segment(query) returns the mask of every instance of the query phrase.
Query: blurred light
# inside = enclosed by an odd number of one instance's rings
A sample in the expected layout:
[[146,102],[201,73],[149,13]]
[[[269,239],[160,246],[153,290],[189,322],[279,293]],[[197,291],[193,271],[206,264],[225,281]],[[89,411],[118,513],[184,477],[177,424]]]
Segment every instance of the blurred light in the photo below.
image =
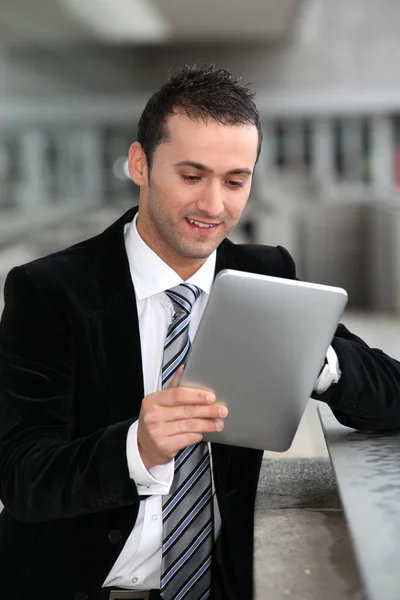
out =
[[131,177],[129,171],[129,163],[128,159],[126,159],[124,165],[124,171],[126,178],[131,179]]
[[162,41],[169,39],[172,32],[170,25],[156,7],[150,0],[120,0],[116,2],[112,0],[63,0],[65,7],[76,20],[80,21],[101,37],[113,42]]
[[123,181],[127,179],[131,179],[129,172],[128,163],[128,159],[124,156],[122,156],[117,158],[114,162],[112,169],[114,175],[118,180]]

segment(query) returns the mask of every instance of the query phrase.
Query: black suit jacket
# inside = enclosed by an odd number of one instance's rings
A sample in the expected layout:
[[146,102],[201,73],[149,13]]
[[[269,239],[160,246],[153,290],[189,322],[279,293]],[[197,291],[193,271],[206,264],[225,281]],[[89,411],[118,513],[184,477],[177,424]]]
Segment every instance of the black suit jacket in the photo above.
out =
[[[144,392],[138,322],[135,299],[123,238],[124,225],[134,217],[134,208],[100,235],[70,248],[11,271],[5,284],[5,305],[0,328],[0,497],[5,506],[0,516],[0,592],[8,600],[20,600],[40,595],[42,600],[89,598],[100,588],[134,526],[140,501],[135,484],[129,477],[126,455],[126,438],[129,427],[138,417]],[[222,600],[252,598],[253,509],[262,455],[259,451],[216,445],[212,449],[216,490],[222,519],[221,533],[215,548],[213,598]],[[341,380],[320,398],[329,403],[340,421],[352,427],[382,429],[400,426],[400,364],[378,350],[373,350],[340,325],[333,342],[343,372]],[[288,278],[295,278],[295,265],[285,249],[258,245],[234,245],[226,239],[218,249],[216,272],[224,267]]]

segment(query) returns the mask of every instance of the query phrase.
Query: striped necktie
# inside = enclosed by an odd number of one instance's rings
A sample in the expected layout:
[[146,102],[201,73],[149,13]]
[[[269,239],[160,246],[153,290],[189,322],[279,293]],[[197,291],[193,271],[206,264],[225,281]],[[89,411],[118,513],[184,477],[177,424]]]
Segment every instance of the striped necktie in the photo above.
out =
[[[175,457],[175,470],[173,483],[169,494],[163,497],[163,535],[162,558],[161,593],[163,600],[204,600],[209,598],[211,579],[211,558],[213,543],[213,515],[210,458],[207,443],[201,442],[181,450]],[[175,313],[168,330],[164,348],[164,354],[162,372],[162,387],[167,386],[179,367],[185,361],[190,348],[189,329],[191,310],[202,290],[191,284],[183,283],[165,292],[173,303]]]

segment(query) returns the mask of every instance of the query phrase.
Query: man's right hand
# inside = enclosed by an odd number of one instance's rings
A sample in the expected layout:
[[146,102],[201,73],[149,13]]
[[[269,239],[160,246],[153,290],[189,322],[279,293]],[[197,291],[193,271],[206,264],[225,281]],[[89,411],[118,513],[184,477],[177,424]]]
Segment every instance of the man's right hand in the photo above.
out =
[[181,366],[168,387],[158,392],[150,394],[143,399],[139,420],[137,433],[138,447],[143,463],[148,470],[154,466],[169,463],[181,449],[201,441],[205,432],[213,432],[222,431],[224,424],[223,419],[227,416],[228,410],[225,406],[216,404],[215,394],[205,390],[178,386],[179,379],[184,367]]

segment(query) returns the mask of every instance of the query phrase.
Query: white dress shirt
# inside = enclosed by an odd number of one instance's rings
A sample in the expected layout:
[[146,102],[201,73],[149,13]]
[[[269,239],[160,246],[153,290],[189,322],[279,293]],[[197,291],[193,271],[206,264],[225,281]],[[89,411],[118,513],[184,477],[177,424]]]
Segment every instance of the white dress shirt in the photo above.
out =
[[[137,443],[137,421],[130,427],[127,438],[127,458],[130,476],[135,481],[139,495],[149,495],[147,499],[140,502],[136,523],[120,554],[103,584],[103,587],[116,587],[141,590],[159,589],[161,573],[162,521],[162,496],[168,494],[173,480],[174,462],[154,467],[148,471],[141,460]],[[136,226],[137,216],[125,229],[125,245],[135,291],[139,324],[145,396],[161,389],[161,374],[164,344],[168,328],[174,313],[173,306],[165,291],[184,282],[139,236]],[[189,336],[193,340],[209,297],[215,274],[216,251],[188,281],[197,286],[203,291],[192,309]],[[330,347],[327,354],[328,361],[316,383],[315,390],[320,393],[339,380],[340,374],[336,352]],[[217,536],[220,528],[220,515],[213,485],[214,500],[215,536]]]

